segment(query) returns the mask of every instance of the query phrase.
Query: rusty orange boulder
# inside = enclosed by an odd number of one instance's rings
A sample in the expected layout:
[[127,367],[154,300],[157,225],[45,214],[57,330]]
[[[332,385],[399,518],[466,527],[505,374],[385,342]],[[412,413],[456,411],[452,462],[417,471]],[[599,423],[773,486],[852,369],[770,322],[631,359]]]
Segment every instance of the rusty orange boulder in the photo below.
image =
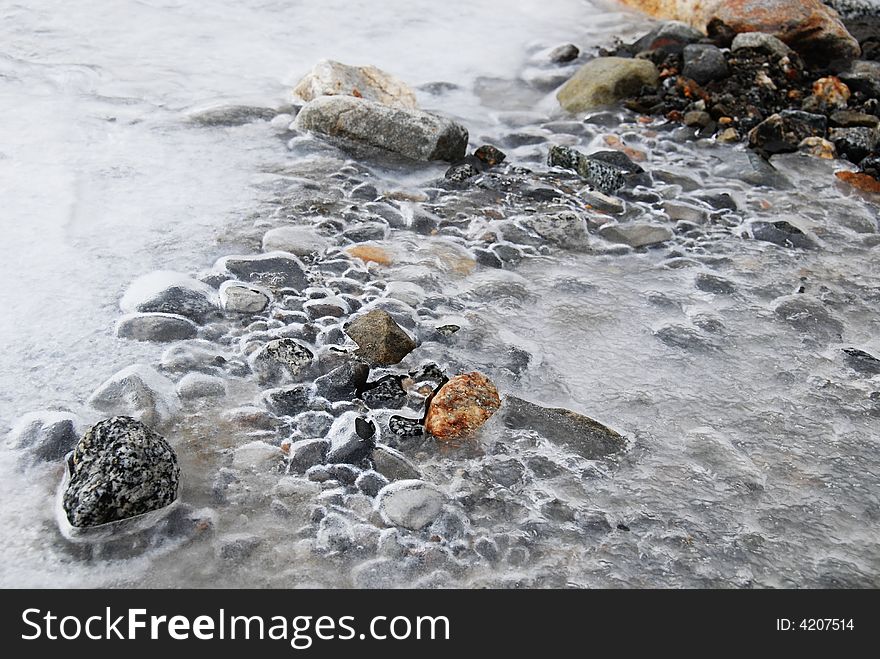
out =
[[491,417],[500,408],[501,402],[496,386],[484,375],[478,371],[455,376],[441,387],[430,402],[425,422],[426,430],[441,441],[460,439],[471,435]]

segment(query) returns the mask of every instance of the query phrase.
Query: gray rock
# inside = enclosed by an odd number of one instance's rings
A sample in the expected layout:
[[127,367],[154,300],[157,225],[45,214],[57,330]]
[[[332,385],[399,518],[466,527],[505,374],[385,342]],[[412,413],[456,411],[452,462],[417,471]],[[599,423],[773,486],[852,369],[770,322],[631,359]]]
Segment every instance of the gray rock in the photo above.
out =
[[736,287],[730,280],[714,275],[707,273],[701,273],[696,276],[695,283],[696,287],[702,291],[715,294],[726,295],[732,294],[736,291]]
[[415,342],[397,323],[387,311],[376,309],[365,314],[358,316],[345,327],[345,333],[358,344],[359,348],[356,353],[373,365],[379,365],[386,366],[396,364],[417,347]]
[[255,535],[239,533],[225,535],[218,538],[215,548],[216,556],[221,560],[234,563],[243,561],[252,555],[262,542],[261,538]]
[[775,306],[774,313],[796,330],[810,335],[815,338],[824,342],[836,341],[841,339],[844,328],[843,323],[832,315],[820,301],[812,299],[805,295],[794,295],[783,299]]
[[311,227],[297,226],[284,226],[268,230],[262,239],[262,248],[264,252],[270,252],[279,251],[289,253],[299,257],[309,256],[317,253],[321,253],[331,245],[331,241],[321,235]]
[[600,228],[599,232],[602,238],[611,242],[625,244],[635,248],[644,247],[665,242],[673,238],[673,233],[668,227],[643,223],[631,223],[627,224],[607,225]]
[[141,423],[129,417],[116,416],[96,424],[86,432],[75,448],[71,460],[71,475],[61,503],[69,521],[75,527],[89,527],[120,520],[163,508],[176,500],[179,481],[179,469],[175,453],[165,439]]
[[705,36],[702,32],[681,21],[664,21],[633,44],[632,52],[636,53],[663,48],[669,49],[671,44],[675,44],[679,52],[685,45],[699,41]]
[[[293,442],[290,446],[289,451],[290,465],[292,470],[299,473],[306,473],[310,468],[324,463],[331,443],[325,439],[317,438],[319,439],[306,439]],[[328,478],[332,477],[328,473]]]
[[169,271],[156,271],[140,277],[131,283],[120,301],[120,307],[125,313],[148,312],[180,315],[202,323],[207,316],[218,309],[217,293],[208,285],[198,280],[183,274]]
[[308,286],[308,280],[302,263],[295,255],[284,252],[271,252],[262,255],[244,256],[229,256],[220,258],[214,266],[215,270],[226,271],[244,281],[261,283],[271,288],[290,288],[301,290]]
[[486,463],[483,467],[483,472],[491,481],[504,487],[509,488],[522,482],[525,471],[525,467],[522,462],[513,457],[505,456],[499,456]]
[[550,62],[557,64],[567,63],[577,59],[580,54],[578,47],[571,43],[561,45],[555,48],[549,53],[548,58]]
[[589,184],[604,194],[613,194],[626,184],[626,172],[623,168],[599,158],[593,158],[568,147],[558,146],[552,146],[548,155],[548,165],[568,169],[575,171]]
[[164,313],[131,313],[125,315],[117,321],[115,332],[117,337],[141,341],[169,342],[194,338],[197,334],[199,328],[192,320],[180,315]]
[[202,340],[194,340],[170,346],[164,351],[160,359],[160,370],[172,372],[199,371],[208,372],[215,372],[218,367],[223,367],[228,363],[222,351],[216,344]]
[[376,444],[376,428],[374,423],[363,418],[356,412],[350,411],[343,414],[335,420],[327,436],[330,445],[325,462],[335,464],[344,463],[357,464],[369,457]]
[[257,440],[238,447],[233,452],[232,465],[235,469],[262,472],[269,471],[278,466],[282,458],[282,453],[279,447]]
[[408,399],[408,395],[401,383],[401,376],[389,375],[366,385],[367,389],[360,393],[361,398],[367,406],[372,409],[399,409],[405,405]]
[[818,246],[810,237],[797,227],[784,220],[773,222],[754,222],[751,226],[751,233],[755,240],[773,243],[780,246],[792,248],[814,249]]
[[390,481],[414,479],[419,479],[423,476],[417,466],[399,451],[383,444],[376,444],[370,456],[375,471],[379,473]]
[[827,120],[825,116],[796,110],[785,110],[772,115],[749,131],[749,145],[768,154],[773,154],[797,151],[800,144],[806,137],[824,137],[827,126]]
[[310,408],[312,397],[311,387],[304,384],[272,389],[265,391],[262,397],[262,401],[271,412],[280,416],[293,416],[306,411]]
[[387,589],[399,584],[404,577],[400,561],[389,558],[376,558],[363,562],[352,570],[351,575],[354,587],[361,589]]
[[287,378],[294,378],[298,376],[303,368],[312,361],[314,354],[312,350],[291,338],[283,338],[270,341],[252,355],[250,361],[251,367],[262,382],[269,382]]
[[334,420],[332,415],[323,411],[308,411],[300,414],[293,418],[293,423],[294,427],[302,436],[311,438],[318,437],[323,437],[328,431]]
[[727,77],[729,73],[728,64],[721,50],[712,44],[693,44],[685,47],[683,53],[684,60],[683,75],[694,80],[702,86],[712,81]]
[[845,355],[844,360],[847,366],[859,373],[869,376],[880,375],[880,360],[867,352],[854,348],[845,348],[843,351]]
[[231,280],[223,282],[219,290],[220,306],[226,311],[231,313],[254,314],[262,312],[269,304],[271,300],[271,293],[266,289],[258,285]]
[[355,482],[355,486],[366,495],[370,497],[375,497],[383,487],[389,483],[388,479],[380,473],[374,470],[365,470],[357,478]]
[[337,464],[328,464],[328,471],[331,478],[346,486],[354,485],[357,478],[360,474],[362,470],[351,464],[343,463]]
[[387,231],[387,227],[384,223],[378,222],[362,222],[346,230],[341,234],[347,239],[357,243],[373,241],[380,241],[385,239]]
[[351,523],[344,517],[337,512],[330,512],[320,521],[316,538],[316,549],[322,552],[335,552],[339,553],[344,552],[352,547],[353,543]]
[[550,441],[576,453],[587,459],[598,459],[625,449],[625,440],[623,436],[590,418],[575,412],[561,408],[547,408],[513,396],[506,396],[501,411],[503,421],[508,428],[533,430]]
[[180,410],[180,401],[173,382],[148,365],[136,364],[123,369],[112,376],[98,387],[88,400],[90,406],[109,415],[130,416],[148,425],[159,425],[171,419]]
[[350,360],[315,380],[315,390],[317,395],[332,401],[352,400],[366,383],[369,375],[369,367],[366,363],[356,360]]
[[180,398],[190,400],[194,399],[221,396],[226,395],[226,384],[224,379],[219,377],[200,373],[188,373],[178,382],[177,391]]
[[563,211],[563,212],[550,215],[541,214],[524,218],[521,222],[524,226],[540,236],[549,243],[559,247],[575,251],[583,251],[589,249],[589,238],[586,223],[583,217],[573,211]]
[[327,136],[346,139],[387,150],[417,160],[429,161],[436,160],[457,161],[464,157],[468,140],[467,130],[453,121],[424,112],[390,107],[367,100],[340,96],[326,96],[310,101],[298,114],[294,124],[297,129],[319,133]]
[[414,530],[420,530],[435,520],[440,513],[446,500],[446,495],[436,485],[420,480],[401,480],[385,486],[379,493],[376,499],[376,509],[387,524]]
[[769,34],[758,32],[744,32],[736,35],[731,46],[731,51],[735,53],[745,49],[751,49],[758,50],[781,59],[794,53],[787,45],[777,38]]
[[337,296],[328,297],[308,300],[303,305],[303,311],[306,312],[310,319],[315,320],[319,318],[330,317],[338,318],[347,314],[349,310],[349,305],[345,300]]
[[578,113],[613,104],[622,99],[637,94],[643,86],[655,87],[659,80],[659,73],[653,63],[648,60],[613,57],[599,57],[586,63],[557,93],[557,98],[564,110],[574,113]]
[[189,114],[187,118],[192,123],[207,127],[229,127],[242,125],[258,121],[271,121],[278,112],[270,108],[240,105],[229,105],[195,111]]
[[81,435],[81,419],[71,412],[57,411],[42,411],[25,414],[15,423],[7,436],[7,445],[12,449],[25,450],[37,460],[46,461],[60,460],[73,448]]
[[874,151],[880,142],[880,131],[873,127],[850,127],[846,128],[833,128],[829,130],[829,140],[834,143],[838,153],[852,161],[858,163]]

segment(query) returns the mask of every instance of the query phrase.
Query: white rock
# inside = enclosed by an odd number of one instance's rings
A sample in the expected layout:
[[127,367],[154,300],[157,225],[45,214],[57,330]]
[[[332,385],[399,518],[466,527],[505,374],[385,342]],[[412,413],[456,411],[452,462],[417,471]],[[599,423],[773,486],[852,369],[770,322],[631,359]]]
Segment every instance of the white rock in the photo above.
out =
[[261,441],[254,441],[234,449],[232,466],[237,469],[262,471],[270,468],[281,461],[282,455],[280,448]]
[[331,241],[322,236],[310,227],[300,226],[282,226],[267,231],[263,238],[262,247],[264,252],[280,251],[290,253],[300,257],[322,252],[331,245]]
[[171,419],[180,410],[180,401],[173,382],[148,365],[142,364],[135,364],[121,370],[103,382],[90,397],[87,403],[92,407],[109,415],[131,416],[147,425],[159,425]]
[[199,373],[189,373],[180,380],[177,386],[177,392],[181,399],[192,399],[219,396],[224,396],[227,390],[225,381],[220,377]]
[[295,86],[294,93],[304,100],[309,101],[321,96],[343,95],[360,97],[386,105],[411,109],[418,107],[415,94],[411,88],[399,79],[373,66],[352,66],[331,60],[322,60]]
[[271,299],[271,293],[264,287],[254,284],[231,280],[222,283],[219,292],[221,307],[226,311],[234,313],[251,314],[259,313],[267,307]]
[[394,281],[387,284],[385,290],[386,297],[394,298],[414,307],[421,303],[428,296],[423,288],[415,283],[400,281]]
[[387,524],[414,530],[418,530],[428,525],[439,515],[446,500],[446,496],[436,485],[420,480],[402,480],[390,484],[381,489],[376,499],[376,509]]

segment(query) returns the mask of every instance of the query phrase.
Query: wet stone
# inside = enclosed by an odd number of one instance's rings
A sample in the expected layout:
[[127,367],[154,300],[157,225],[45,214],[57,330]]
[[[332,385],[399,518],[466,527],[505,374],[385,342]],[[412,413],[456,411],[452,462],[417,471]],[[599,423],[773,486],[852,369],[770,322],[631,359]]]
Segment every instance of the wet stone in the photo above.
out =
[[499,457],[485,464],[482,469],[483,473],[490,481],[498,484],[506,488],[510,488],[518,484],[522,483],[525,470],[523,463],[516,459],[511,457]]
[[720,49],[713,45],[707,44],[693,44],[685,47],[683,51],[684,66],[681,74],[692,79],[702,86],[714,80],[727,77],[729,73],[727,61]]
[[318,395],[332,401],[352,400],[365,385],[369,374],[369,367],[365,362],[354,360],[349,360],[341,365],[315,380],[315,390]]
[[580,54],[578,47],[571,43],[558,46],[549,53],[548,58],[551,63],[560,64],[567,63],[577,59]]
[[290,338],[283,338],[270,341],[257,351],[250,360],[252,368],[264,382],[274,381],[286,377],[295,377],[314,357],[313,352],[305,346]]
[[200,373],[189,373],[184,376],[177,385],[177,392],[181,399],[188,400],[203,398],[222,396],[226,395],[226,383],[223,378],[211,375]]
[[311,401],[311,391],[308,385],[302,384],[292,386],[279,388],[266,391],[263,395],[263,401],[269,410],[275,414],[281,416],[294,416],[309,409]]
[[774,222],[754,222],[751,227],[752,235],[756,240],[773,243],[783,247],[794,248],[813,249],[817,247],[816,243],[801,230],[788,222],[782,220]]
[[355,485],[361,492],[370,497],[375,497],[383,487],[389,483],[388,479],[377,471],[371,469],[362,472],[356,477]]
[[833,128],[829,130],[829,140],[834,143],[838,153],[852,161],[858,163],[874,151],[880,141],[880,132],[875,128],[859,127],[851,128]]
[[384,408],[387,409],[399,409],[407,402],[407,394],[401,384],[401,378],[398,376],[390,375],[382,378],[378,381],[366,384],[364,389],[359,396],[369,408],[374,409]]
[[880,375],[880,360],[867,352],[854,348],[843,348],[844,356],[844,362],[850,368],[861,374],[868,376]]
[[333,416],[326,412],[320,411],[306,411],[293,418],[293,424],[297,431],[301,433],[303,437],[322,437],[326,434],[333,422]]
[[220,270],[226,270],[243,281],[260,283],[271,288],[281,288],[286,287],[301,290],[307,286],[308,282],[302,262],[292,254],[281,252],[273,252],[265,254],[252,256],[232,256],[221,258],[214,267]]
[[192,320],[180,315],[165,313],[134,313],[123,316],[117,323],[115,329],[117,337],[141,341],[169,342],[194,338],[198,332],[198,327]]
[[118,372],[102,383],[90,397],[87,403],[96,409],[109,415],[129,416],[149,425],[159,425],[170,420],[180,410],[180,400],[173,382],[152,367],[142,364],[135,364]]
[[701,273],[696,276],[695,283],[697,288],[702,291],[715,294],[728,295],[734,293],[736,289],[735,285],[730,281],[718,276],[706,273]]
[[413,479],[421,478],[421,473],[414,463],[399,451],[383,444],[377,444],[372,452],[371,457],[374,470],[379,473],[390,481]]
[[130,285],[120,301],[120,308],[126,313],[159,313],[183,316],[200,323],[209,315],[218,309],[218,303],[215,291],[208,285],[191,277],[178,273],[166,271],[157,271],[138,278]]
[[803,295],[795,295],[783,300],[777,304],[774,310],[775,314],[795,329],[826,342],[841,339],[844,328],[843,323],[832,315],[821,302],[809,298]]
[[418,419],[412,419],[396,415],[389,418],[389,430],[395,435],[399,437],[406,438],[421,437],[424,433],[424,427]]
[[619,167],[598,159],[591,158],[569,147],[554,146],[549,149],[548,164],[552,167],[559,167],[575,171],[589,184],[605,194],[612,194],[625,185],[625,171]]
[[416,347],[415,343],[387,311],[377,309],[356,318],[345,327],[345,331],[359,346],[357,354],[373,365],[393,365],[400,361]]
[[79,440],[81,420],[74,413],[59,411],[45,411],[26,414],[17,421],[7,436],[7,445],[12,449],[25,450],[37,460],[46,461],[60,460],[70,451]]
[[500,164],[506,160],[506,154],[497,148],[491,145],[482,145],[474,151],[474,157],[483,163],[488,167],[492,167]]
[[[330,447],[330,442],[325,439],[318,438],[316,439],[306,439],[297,441],[291,443],[288,450],[289,464],[292,471],[299,473],[306,473],[310,471],[312,467],[323,464]],[[327,472],[327,476],[326,480],[333,477]]]
[[478,372],[472,372],[453,377],[440,388],[431,400],[425,419],[425,428],[431,435],[442,441],[459,439],[472,434],[490,418],[500,406],[501,402],[495,385],[484,375]]
[[626,224],[606,225],[601,227],[599,232],[602,238],[611,242],[624,244],[634,248],[646,247],[668,241],[674,236],[668,227],[642,223],[630,223]]
[[446,499],[445,494],[436,486],[428,482],[417,480],[402,480],[387,485],[379,492],[376,502],[376,507],[385,522],[390,525],[406,528],[412,530],[420,530],[435,520],[441,511]]
[[347,412],[335,420],[327,436],[331,443],[326,459],[328,463],[341,463],[358,464],[370,456],[376,444],[376,428],[374,423],[360,416],[355,412]]

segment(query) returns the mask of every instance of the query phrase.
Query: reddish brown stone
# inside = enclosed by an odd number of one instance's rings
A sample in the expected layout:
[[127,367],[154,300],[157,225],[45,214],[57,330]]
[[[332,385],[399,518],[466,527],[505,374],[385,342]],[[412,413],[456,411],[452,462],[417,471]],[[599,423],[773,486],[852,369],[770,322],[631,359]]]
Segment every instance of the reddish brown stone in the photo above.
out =
[[436,438],[443,441],[460,439],[471,435],[491,417],[499,408],[501,403],[496,387],[486,376],[478,372],[472,372],[453,377],[436,393],[430,404],[425,423],[426,429]]
[[848,183],[854,187],[864,192],[880,194],[880,181],[865,173],[846,171],[838,171],[835,175],[840,179]]

